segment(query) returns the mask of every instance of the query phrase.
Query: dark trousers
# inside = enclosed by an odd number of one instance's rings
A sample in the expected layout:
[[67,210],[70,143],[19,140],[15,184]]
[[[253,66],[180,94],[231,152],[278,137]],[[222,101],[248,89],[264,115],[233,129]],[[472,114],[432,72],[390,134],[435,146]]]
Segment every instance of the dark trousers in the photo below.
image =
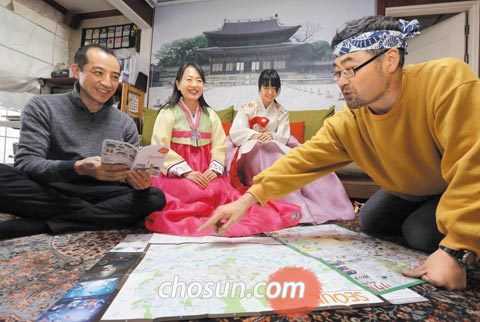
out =
[[438,249],[439,242],[445,237],[439,232],[436,223],[436,209],[441,195],[433,196],[421,202],[416,202],[408,201],[397,196],[380,189],[366,202],[359,213],[361,229],[367,233],[376,234],[398,234],[403,236],[410,247],[431,253]]
[[144,218],[154,211],[163,209],[165,202],[165,196],[161,190],[153,187],[144,190],[138,191],[126,185],[119,185],[108,182],[89,180],[74,182],[59,182],[44,184],[34,181],[20,171],[0,163],[0,212],[9,213],[18,217],[42,220],[46,221],[51,231],[55,234],[69,231],[110,229],[128,226]]

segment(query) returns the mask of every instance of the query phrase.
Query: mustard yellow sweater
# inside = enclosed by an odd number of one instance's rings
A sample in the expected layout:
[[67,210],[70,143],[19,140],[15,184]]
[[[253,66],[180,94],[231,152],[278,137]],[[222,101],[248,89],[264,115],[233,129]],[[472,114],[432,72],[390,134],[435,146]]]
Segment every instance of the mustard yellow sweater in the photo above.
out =
[[254,184],[249,190],[262,204],[270,199],[279,198],[320,177],[354,161],[384,189],[407,199],[443,194],[437,209],[437,227],[446,236],[440,244],[456,249],[466,248],[476,252],[480,257],[480,80],[465,63],[451,58],[447,58],[429,62],[406,66],[403,70],[401,98],[387,114],[375,115],[366,107],[354,110],[345,109],[327,120],[324,125],[313,138],[302,146],[295,149],[254,178]]

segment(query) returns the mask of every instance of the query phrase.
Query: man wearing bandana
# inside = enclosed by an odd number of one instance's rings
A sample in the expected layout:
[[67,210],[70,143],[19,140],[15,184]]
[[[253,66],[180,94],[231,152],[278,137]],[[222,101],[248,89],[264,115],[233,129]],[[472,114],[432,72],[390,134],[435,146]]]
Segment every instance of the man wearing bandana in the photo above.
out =
[[245,210],[254,203],[264,204],[268,200],[280,197],[332,171],[337,170],[354,161],[383,188],[370,198],[360,212],[361,229],[369,233],[402,234],[409,246],[429,253],[428,259],[412,269],[404,271],[404,275],[420,278],[434,285],[451,289],[466,288],[466,269],[480,257],[480,126],[480,80],[464,62],[451,58],[445,58],[403,67],[408,39],[419,34],[419,23],[415,20],[410,22],[382,16],[374,16],[348,22],[343,30],[337,32],[332,41],[334,53],[333,76],[342,92],[348,108],[326,120],[324,125],[313,138],[281,159],[254,178],[254,185],[239,200],[220,208],[205,225],[213,225],[219,221],[224,222],[218,229],[219,235],[240,220]]

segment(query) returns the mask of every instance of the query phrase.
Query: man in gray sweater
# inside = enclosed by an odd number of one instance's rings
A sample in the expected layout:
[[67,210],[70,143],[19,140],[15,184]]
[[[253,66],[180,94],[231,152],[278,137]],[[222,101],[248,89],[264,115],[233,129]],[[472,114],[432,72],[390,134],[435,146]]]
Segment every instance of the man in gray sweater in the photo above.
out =
[[10,213],[20,218],[0,223],[0,239],[43,233],[57,234],[69,231],[110,229],[128,226],[157,210],[163,209],[165,202],[163,191],[151,186],[151,178],[148,172],[138,170],[132,171],[125,165],[102,164],[100,156],[103,139],[116,139],[138,146],[139,142],[137,129],[132,119],[112,105],[112,98],[119,84],[120,65],[118,60],[110,49],[96,44],[80,48],[76,53],[72,71],[77,81],[72,92],[65,94],[35,96],[22,109],[20,138],[14,169],[0,163],[0,212]]

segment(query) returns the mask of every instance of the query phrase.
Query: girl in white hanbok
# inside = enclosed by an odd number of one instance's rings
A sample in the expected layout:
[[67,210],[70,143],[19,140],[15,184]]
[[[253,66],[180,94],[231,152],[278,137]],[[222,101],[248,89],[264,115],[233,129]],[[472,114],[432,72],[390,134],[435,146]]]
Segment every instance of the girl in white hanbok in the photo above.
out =
[[[265,69],[260,75],[258,83],[259,98],[246,104],[239,109],[230,130],[230,143],[233,143],[233,148],[229,149],[230,153],[228,160],[230,166],[228,167],[233,185],[243,192],[251,184],[254,176],[272,164],[276,160],[288,152],[294,147],[299,145],[298,141],[290,135],[289,116],[288,111],[275,100],[280,92],[281,84],[279,74],[273,69]],[[331,173],[290,194],[282,200],[302,206],[302,217],[300,222],[307,223],[322,223],[330,220],[341,219],[345,220],[353,219],[354,215],[353,209],[341,182],[335,174]]]

